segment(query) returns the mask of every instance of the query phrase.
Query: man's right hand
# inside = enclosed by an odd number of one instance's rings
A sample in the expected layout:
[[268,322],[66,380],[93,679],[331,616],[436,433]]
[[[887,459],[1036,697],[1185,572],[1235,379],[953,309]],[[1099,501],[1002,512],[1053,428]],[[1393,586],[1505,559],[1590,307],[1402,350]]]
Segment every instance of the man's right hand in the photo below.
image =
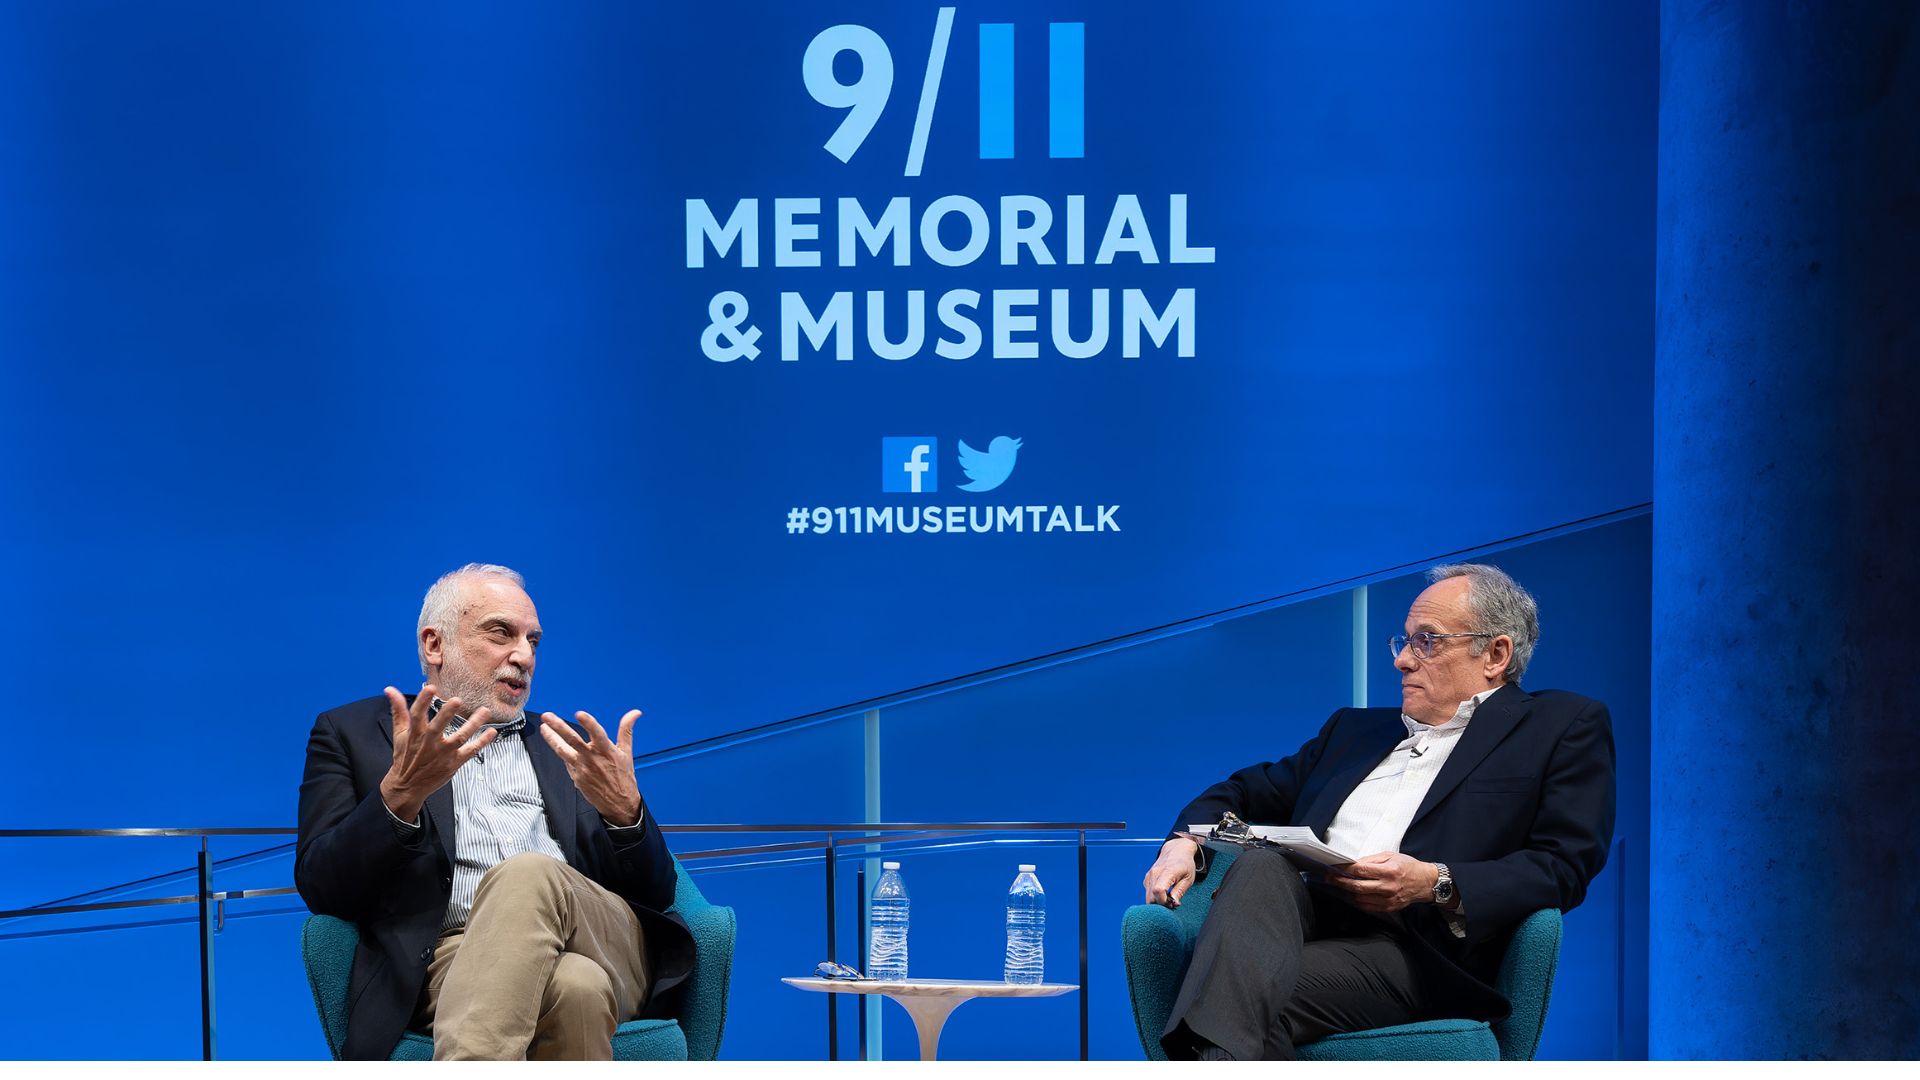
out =
[[[442,734],[427,713],[438,690],[430,684],[423,687],[410,708],[401,692],[390,686],[385,689],[392,713],[393,752],[392,764],[380,784],[380,796],[390,812],[401,821],[416,822],[426,798],[446,784],[463,764],[489,745],[498,734],[494,729],[484,729],[490,711],[485,707],[475,710],[461,729],[449,735]],[[463,701],[455,697],[441,704],[448,716],[457,715]]]
[[1199,846],[1195,841],[1176,836],[1164,844],[1157,859],[1144,878],[1147,902],[1173,908],[1179,907],[1181,897],[1194,883],[1197,875],[1196,856]]

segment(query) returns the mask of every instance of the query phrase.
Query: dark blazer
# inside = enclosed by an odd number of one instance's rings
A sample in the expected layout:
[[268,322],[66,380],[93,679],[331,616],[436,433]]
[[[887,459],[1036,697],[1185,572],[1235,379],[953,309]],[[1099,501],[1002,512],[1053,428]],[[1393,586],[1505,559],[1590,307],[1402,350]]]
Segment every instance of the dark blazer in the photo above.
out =
[[[392,760],[390,706],[384,695],[349,704],[319,715],[310,736],[299,804],[295,883],[311,911],[355,922],[361,931],[349,988],[345,1057],[352,1059],[386,1059],[414,1013],[451,893],[455,821],[451,783],[426,799],[420,836],[403,844],[377,790]],[[676,871],[653,814],[643,808],[645,826],[617,844],[597,811],[580,794],[561,762],[537,731],[538,713],[530,711],[524,742],[540,787],[548,828],[569,864],[630,903],[641,923],[652,981],[642,1016],[671,1015],[677,988],[689,976],[694,958],[693,939],[678,916],[667,912],[675,897]]]
[[[1576,907],[1608,857],[1615,817],[1615,756],[1608,710],[1598,701],[1562,691],[1525,692],[1509,684],[1481,703],[1412,820],[1399,850],[1424,861],[1448,864],[1466,916],[1466,937],[1454,938],[1437,906],[1415,903],[1389,920],[1420,942],[1445,990],[1490,1017],[1505,1016],[1508,1004],[1491,988],[1508,941],[1519,921],[1536,909]],[[1206,790],[1182,811],[1173,831],[1215,822],[1228,810],[1251,823],[1308,826],[1322,837],[1345,799],[1407,733],[1398,708],[1347,709],[1336,711],[1315,738],[1286,760],[1250,766]]]

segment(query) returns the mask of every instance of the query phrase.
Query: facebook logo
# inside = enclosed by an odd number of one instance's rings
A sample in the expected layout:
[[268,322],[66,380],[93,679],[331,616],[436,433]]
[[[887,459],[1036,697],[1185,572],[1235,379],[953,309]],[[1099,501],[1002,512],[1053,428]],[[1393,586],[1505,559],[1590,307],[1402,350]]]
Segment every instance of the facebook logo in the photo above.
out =
[[937,439],[933,437],[883,437],[881,452],[882,492],[923,493],[938,491]]

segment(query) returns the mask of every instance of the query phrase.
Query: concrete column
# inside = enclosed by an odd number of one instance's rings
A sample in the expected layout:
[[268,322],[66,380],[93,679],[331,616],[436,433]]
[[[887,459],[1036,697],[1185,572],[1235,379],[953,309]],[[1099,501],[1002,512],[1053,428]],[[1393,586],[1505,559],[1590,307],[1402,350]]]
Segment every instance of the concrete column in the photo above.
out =
[[1920,1057],[1920,633],[1920,107],[1920,4],[1665,1],[1662,16],[1655,430],[1654,704],[1649,1048],[1654,1057]]

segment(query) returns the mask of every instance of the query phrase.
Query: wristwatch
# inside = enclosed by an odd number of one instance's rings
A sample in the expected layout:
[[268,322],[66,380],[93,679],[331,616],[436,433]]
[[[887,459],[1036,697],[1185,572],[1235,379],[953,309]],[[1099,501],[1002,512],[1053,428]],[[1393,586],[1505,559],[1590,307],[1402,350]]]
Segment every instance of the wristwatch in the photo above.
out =
[[1455,897],[1455,889],[1450,870],[1444,863],[1434,863],[1437,870],[1437,880],[1433,890],[1432,902],[1446,908],[1451,905]]

